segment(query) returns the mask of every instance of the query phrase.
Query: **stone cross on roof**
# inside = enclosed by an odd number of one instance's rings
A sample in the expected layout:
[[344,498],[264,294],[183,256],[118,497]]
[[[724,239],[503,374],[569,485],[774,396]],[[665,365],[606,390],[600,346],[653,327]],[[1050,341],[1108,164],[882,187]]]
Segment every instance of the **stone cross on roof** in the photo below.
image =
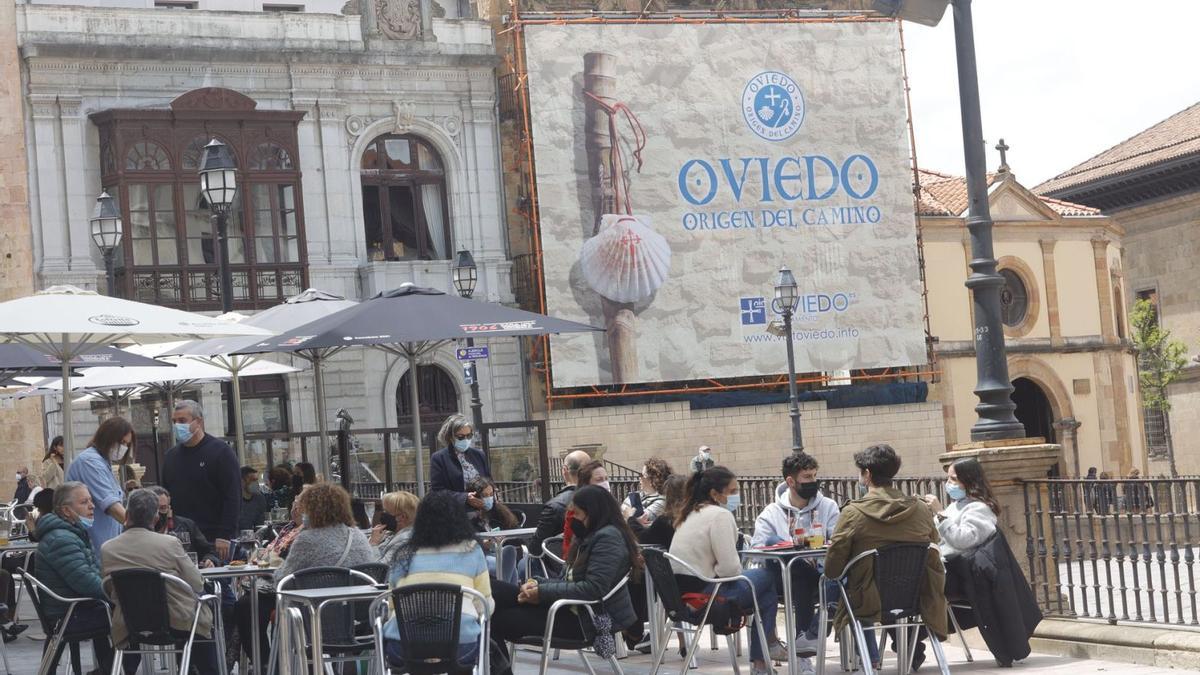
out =
[[1011,148],[1005,142],[1002,137],[999,142],[995,147],[1000,153],[1000,165],[997,172],[1006,173],[1010,171],[1010,168],[1007,162],[1006,152]]

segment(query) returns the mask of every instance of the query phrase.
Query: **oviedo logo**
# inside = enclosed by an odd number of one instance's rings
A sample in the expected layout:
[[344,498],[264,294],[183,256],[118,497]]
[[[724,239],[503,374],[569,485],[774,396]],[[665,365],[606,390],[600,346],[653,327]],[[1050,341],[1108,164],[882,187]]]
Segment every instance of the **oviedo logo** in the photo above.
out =
[[765,140],[776,142],[788,139],[798,131],[805,118],[805,105],[802,92],[794,80],[787,75],[776,71],[765,71],[750,79],[743,92],[741,106],[743,116],[752,131]]

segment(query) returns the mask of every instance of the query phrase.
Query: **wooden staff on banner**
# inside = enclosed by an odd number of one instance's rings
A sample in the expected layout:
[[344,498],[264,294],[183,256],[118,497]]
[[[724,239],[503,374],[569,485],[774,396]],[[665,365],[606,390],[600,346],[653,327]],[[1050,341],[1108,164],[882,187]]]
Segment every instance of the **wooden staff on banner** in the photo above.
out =
[[[618,197],[625,167],[614,166],[612,148],[619,140],[612,137],[610,113],[591,96],[606,100],[616,100],[616,55],[600,52],[591,52],[584,55],[585,145],[589,178],[593,190],[592,197],[594,219],[592,235],[597,233],[602,215],[621,213]],[[636,381],[638,368],[637,351],[637,319],[632,303],[618,303],[601,296],[606,325],[613,383]]]

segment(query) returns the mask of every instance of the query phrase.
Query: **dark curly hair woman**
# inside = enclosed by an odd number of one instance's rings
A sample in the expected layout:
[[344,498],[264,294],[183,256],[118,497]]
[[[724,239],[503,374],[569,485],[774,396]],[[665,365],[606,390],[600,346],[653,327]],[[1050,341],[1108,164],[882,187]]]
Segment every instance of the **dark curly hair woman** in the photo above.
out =
[[664,494],[664,488],[667,480],[673,473],[671,466],[664,459],[652,457],[645,462],[640,479],[640,491],[630,493],[621,507],[622,513],[626,518],[634,519],[629,523],[635,530],[639,531],[654,521],[666,509],[666,500]]
[[[418,506],[411,537],[398,554],[389,576],[391,585],[396,588],[414,584],[435,583],[455,584],[479,592],[486,600],[486,606],[478,606],[478,602],[464,602],[461,619],[458,657],[459,663],[468,666],[478,658],[481,629],[478,616],[490,612],[493,605],[487,565],[481,548],[475,539],[475,530],[468,520],[464,506],[453,493],[445,491],[427,493]],[[393,617],[384,628],[385,651],[389,661],[399,668],[403,668],[404,651],[398,628]]]

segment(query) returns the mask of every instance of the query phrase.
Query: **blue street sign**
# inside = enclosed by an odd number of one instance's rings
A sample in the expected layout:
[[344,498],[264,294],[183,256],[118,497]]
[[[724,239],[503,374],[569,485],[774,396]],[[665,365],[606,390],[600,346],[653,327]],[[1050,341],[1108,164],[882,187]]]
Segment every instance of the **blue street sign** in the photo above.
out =
[[461,361],[486,360],[489,356],[489,350],[487,346],[475,346],[477,347],[458,348],[456,351],[456,358]]

